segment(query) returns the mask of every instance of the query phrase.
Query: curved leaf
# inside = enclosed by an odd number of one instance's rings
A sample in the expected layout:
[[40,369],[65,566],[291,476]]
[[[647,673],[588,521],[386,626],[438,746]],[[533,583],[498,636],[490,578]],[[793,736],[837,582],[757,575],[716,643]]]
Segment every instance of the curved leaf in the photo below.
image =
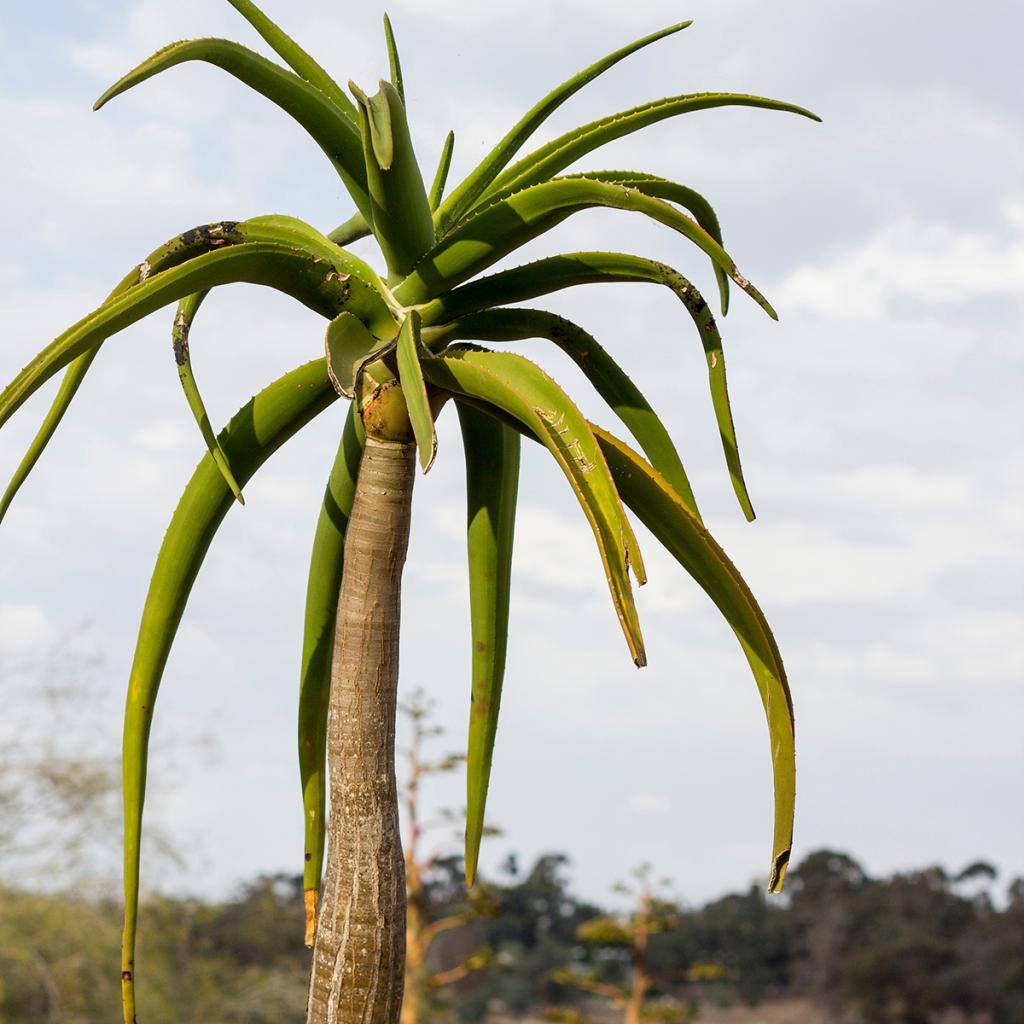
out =
[[464,340],[503,342],[539,338],[550,339],[576,363],[601,396],[631,432],[652,464],[669,482],[694,514],[699,518],[696,501],[678,453],[666,429],[641,392],[614,360],[589,333],[571,321],[544,310],[501,308],[473,314],[438,329],[437,339],[445,342]]
[[631,565],[639,583],[646,581],[637,541],[626,518],[606,464],[586,421],[560,387],[534,364],[518,355],[466,348],[452,348],[440,356],[422,361],[424,377],[437,387],[482,403],[523,424],[546,445],[564,472],[589,521],[597,541],[615,609],[635,663],[640,667],[647,662],[628,574]]
[[283,215],[266,215],[252,218],[238,224],[239,235],[244,241],[273,243],[293,247],[304,255],[328,262],[345,281],[347,290],[345,308],[364,321],[378,337],[388,338],[394,335],[396,323],[392,309],[394,302],[384,284],[368,264],[310,225],[299,219]]
[[454,229],[429,252],[395,291],[396,298],[405,305],[423,303],[460,284],[577,212],[596,207],[614,208],[643,214],[683,235],[699,247],[774,319],[778,316],[761,294],[738,270],[733,260],[712,237],[693,220],[668,203],[645,194],[634,188],[584,179],[563,178],[534,185],[483,208]]
[[664,119],[699,110],[728,106],[743,106],[794,113],[819,122],[819,117],[803,107],[763,97],[744,94],[708,92],[667,97],[607,116],[567,132],[546,144],[508,168],[492,185],[489,192],[510,188],[519,188],[548,180],[565,169],[574,161],[604,145]]
[[[713,208],[704,196],[692,188],[655,175],[629,171],[597,171],[567,177],[580,177],[617,184],[636,189],[646,195],[674,203],[688,210],[702,229],[706,232],[722,247],[723,241],[719,220]],[[729,277],[723,268],[712,259],[712,264],[719,290],[721,311],[723,316],[727,314],[729,305]]]
[[[163,270],[177,265],[198,254],[241,239],[236,222],[225,221],[215,224],[203,225],[176,236],[153,251],[130,271],[115,287],[105,301],[109,301]],[[54,434],[97,354],[101,343],[74,359],[68,367],[59,389],[44,420],[0,501],[0,520],[1,522],[20,488],[31,472]]]
[[421,468],[425,474],[431,467],[436,456],[437,442],[435,427],[420,360],[420,354],[422,347],[420,335],[420,318],[417,310],[410,310],[400,329],[397,340],[397,363],[402,390],[416,441]]
[[320,90],[353,121],[357,118],[355,108],[343,90],[314,58],[285,33],[250,0],[227,0],[243,16],[282,59],[302,78]]
[[[134,952],[138,910],[141,831],[151,722],[160,681],[187,599],[213,537],[235,499],[211,457],[207,454],[196,469],[174,513],[160,549],[145,602],[127,694],[123,741],[125,921],[122,949],[122,990],[125,1024],[134,1024]],[[240,481],[244,485],[276,449],[337,398],[327,376],[325,362],[322,358],[292,371],[259,393],[236,414],[218,438]]]
[[680,500],[662,476],[620,440],[595,425],[590,425],[603,451],[622,499],[713,600],[736,634],[749,663],[763,703],[770,735],[775,797],[774,835],[769,890],[774,893],[781,889],[791,850],[795,792],[794,723],[790,690],[778,648],[763,613],[744,580],[717,543]]
[[159,51],[121,78],[96,101],[93,109],[98,110],[111,99],[168,68],[193,60],[203,61],[221,68],[281,108],[303,127],[329,158],[360,211],[369,219],[369,204],[359,131],[350,119],[324,93],[295,74],[237,43],[222,39],[199,39],[173,43]]
[[471,702],[467,754],[467,801],[465,847],[465,866],[467,885],[474,885],[485,816],[485,807],[497,727],[507,648],[512,556],[520,458],[520,437],[515,430],[471,406],[457,403],[465,454],[467,489],[467,541],[471,622],[472,662]]
[[172,329],[172,346],[179,377],[191,412],[198,426],[208,451],[239,503],[245,505],[241,490],[232,473],[228,460],[215,435],[192,371],[189,347],[189,336],[192,323],[201,303],[209,293],[203,290],[179,301]]
[[345,534],[354,499],[356,482],[364,443],[361,421],[353,404],[350,409],[325,493],[314,536],[306,596],[298,719],[298,744],[300,775],[303,797],[305,842],[303,884],[306,895],[307,916],[305,942],[311,947],[315,935],[317,898],[321,882],[325,844],[325,809],[327,785],[325,768],[327,724],[336,611],[343,568]]
[[477,199],[495,179],[527,140],[545,120],[567,100],[591,81],[625,58],[656,41],[678,32],[690,25],[690,20],[670,26],[644,37],[614,52],[575,75],[550,92],[519,120],[481,162],[453,192],[437,212],[438,234],[443,234],[469,210]]
[[1,524],[20,489],[35,466],[55,432],[82,382],[99,350],[98,345],[73,360],[67,369],[51,406],[0,500],[0,520]]
[[187,262],[150,276],[126,292],[111,299],[67,330],[39,353],[0,394],[0,426],[47,380],[78,356],[100,344],[107,338],[149,314],[192,293],[227,283],[243,282],[263,284],[293,296],[323,315],[331,317],[342,307],[349,290],[347,284],[327,273],[324,264],[299,255],[292,248],[266,243],[243,243],[214,250],[195,257]]
[[726,383],[725,362],[721,339],[711,311],[697,289],[678,272],[662,263],[623,253],[582,252],[552,257],[485,277],[461,287],[427,304],[421,311],[425,326],[441,324],[487,308],[523,301],[581,284],[646,282],[668,287],[681,301],[697,327],[707,360],[712,401],[733,488],[747,519],[752,521],[754,513],[744,481]]

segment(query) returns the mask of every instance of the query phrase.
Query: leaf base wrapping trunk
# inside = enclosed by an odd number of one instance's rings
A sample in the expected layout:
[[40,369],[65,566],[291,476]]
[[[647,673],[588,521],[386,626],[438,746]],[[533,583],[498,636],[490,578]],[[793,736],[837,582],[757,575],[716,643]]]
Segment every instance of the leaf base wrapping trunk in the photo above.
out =
[[401,576],[408,544],[415,446],[368,439],[360,468],[352,513],[348,524],[333,657],[328,733],[330,800],[327,867],[316,938],[308,1008],[308,1024],[396,1024],[401,1010],[405,952],[405,875],[399,828],[394,756],[398,669]]

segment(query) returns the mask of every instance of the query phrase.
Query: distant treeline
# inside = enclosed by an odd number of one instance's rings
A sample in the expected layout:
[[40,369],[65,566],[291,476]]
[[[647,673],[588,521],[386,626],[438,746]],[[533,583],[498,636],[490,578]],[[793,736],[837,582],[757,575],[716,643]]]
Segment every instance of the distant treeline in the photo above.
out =
[[[1024,878],[999,887],[993,868],[980,861],[953,877],[938,867],[873,879],[847,854],[819,850],[791,869],[784,897],[766,897],[758,887],[718,899],[698,909],[679,908],[660,895],[644,961],[649,983],[644,1016],[664,1020],[699,1017],[701,1005],[760,1001],[797,996],[812,999],[833,1018],[876,1024],[933,1024],[941,1019],[1008,1024],[1024,1023]],[[628,991],[635,966],[628,937],[637,909],[622,905],[615,914],[572,895],[565,856],[547,855],[523,872],[513,858],[468,901],[456,858],[434,863],[427,878],[428,916],[435,920],[459,918],[431,948],[431,969],[439,980],[423,1019],[461,1023],[483,1020],[488,1011],[580,1020],[593,1009],[596,992]],[[172,1024],[302,1024],[309,954],[302,944],[304,917],[300,879],[263,876],[223,903],[152,897],[145,908],[138,961],[140,1020]],[[101,899],[20,891],[0,887],[0,1020],[8,1024],[87,1024],[119,1020],[119,906]]]

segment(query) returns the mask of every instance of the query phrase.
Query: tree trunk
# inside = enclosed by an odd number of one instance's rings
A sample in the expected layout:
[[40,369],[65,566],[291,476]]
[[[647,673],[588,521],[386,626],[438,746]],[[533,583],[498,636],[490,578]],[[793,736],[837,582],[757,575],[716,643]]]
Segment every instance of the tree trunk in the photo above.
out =
[[330,804],[327,865],[315,945],[308,1006],[307,1024],[396,1024],[402,1001],[405,947],[405,874],[399,827],[394,757],[398,670],[401,575],[407,551],[414,470],[414,445],[366,438],[352,512],[347,528],[333,659],[328,729]]

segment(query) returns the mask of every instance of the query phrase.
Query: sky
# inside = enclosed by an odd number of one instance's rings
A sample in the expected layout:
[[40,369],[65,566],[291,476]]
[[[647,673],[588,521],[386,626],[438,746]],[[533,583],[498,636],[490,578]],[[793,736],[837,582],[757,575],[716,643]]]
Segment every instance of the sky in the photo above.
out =
[[[685,17],[694,25],[614,68],[561,108],[533,143],[607,113],[668,94],[719,89],[772,96],[812,107],[824,123],[759,110],[710,110],[667,121],[593,155],[578,169],[623,167],[663,174],[705,192],[721,216],[726,247],[781,313],[775,324],[741,294],[723,324],[739,443],[758,521],[746,524],[733,498],[718,445],[699,342],[672,297],[638,285],[576,289],[547,303],[593,332],[641,386],[678,443],[709,526],[746,576],[775,630],[790,676],[797,721],[798,799],[794,860],[823,845],[852,852],[873,873],[940,863],[953,872],[984,856],[1009,877],[1024,872],[1024,708],[1021,388],[1024,383],[1024,133],[1020,123],[1022,7],[1013,4],[879,3],[521,0],[518,4],[396,0],[390,8],[402,52],[413,133],[428,174],[448,128],[456,130],[455,182],[540,95],[622,43]],[[651,664],[638,673],[619,634],[590,532],[558,469],[541,450],[525,452],[514,569],[510,651],[488,812],[504,834],[485,842],[483,864],[565,850],[578,891],[600,900],[639,862],[648,861],[694,904],[767,877],[771,836],[770,752],[759,700],[733,636],[702,593],[642,530],[650,583],[637,594]],[[139,60],[175,39],[222,34],[264,51],[256,33],[222,0],[62,0],[0,11],[0,222],[0,380],[6,381],[64,327],[86,313],[154,246],[197,223],[286,212],[329,231],[352,207],[318,149],[278,111],[215,68],[179,66],[92,114],[94,97]],[[305,580],[313,528],[344,410],[338,403],[271,460],[227,518],[196,585],[166,672],[152,738],[157,766],[171,763],[146,811],[187,853],[184,875],[149,873],[145,882],[216,895],[260,871],[299,871],[302,838],[293,726]],[[0,665],[34,655],[85,624],[75,641],[102,655],[110,732],[96,741],[115,750],[121,702],[149,573],[170,513],[202,450],[172,366],[169,309],[111,339],[0,533]],[[446,750],[463,745],[470,683],[462,454],[452,413],[439,422],[439,460],[416,485],[413,534],[404,586],[401,692],[423,687],[436,701]],[[224,423],[255,389],[322,352],[323,322],[278,294],[239,285],[208,300],[192,336],[193,363],[213,420]],[[267,0],[265,7],[337,77],[370,88],[387,69],[378,4]],[[675,234],[619,211],[593,211],[571,218],[521,256],[607,247],[665,259],[713,294],[707,261]],[[13,471],[54,391],[47,387],[0,432],[0,477]],[[537,341],[516,346],[562,380],[587,414],[610,420],[573,366]],[[462,777],[437,782],[435,805],[460,805]],[[183,762],[171,749],[192,735],[210,740]],[[5,705],[26,696],[8,673]]]

